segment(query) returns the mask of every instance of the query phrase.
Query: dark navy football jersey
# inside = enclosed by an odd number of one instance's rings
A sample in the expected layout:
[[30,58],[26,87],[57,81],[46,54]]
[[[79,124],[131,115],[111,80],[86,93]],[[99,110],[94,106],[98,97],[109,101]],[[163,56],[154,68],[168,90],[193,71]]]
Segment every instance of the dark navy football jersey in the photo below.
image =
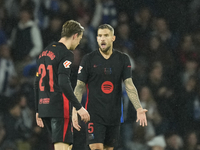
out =
[[78,73],[78,79],[86,83],[87,89],[87,99],[85,107],[89,112],[91,117],[91,121],[101,123],[107,125],[115,125],[120,123],[121,111],[121,101],[122,85],[122,81],[126,80],[127,78],[131,78],[132,74],[131,73],[131,66],[130,61],[127,55],[118,51],[114,50],[112,54],[109,59],[105,59],[98,50],[88,54],[84,56],[80,65]]
[[66,48],[64,44],[57,42],[53,42],[43,50],[39,57],[37,61],[38,68],[39,84],[39,101],[38,108],[39,116],[42,117],[60,117],[69,118],[70,108],[69,104],[70,104],[68,100],[62,92],[61,89],[58,84],[58,75],[61,74],[65,74],[70,77],[71,67],[70,69],[74,57],[72,52]]

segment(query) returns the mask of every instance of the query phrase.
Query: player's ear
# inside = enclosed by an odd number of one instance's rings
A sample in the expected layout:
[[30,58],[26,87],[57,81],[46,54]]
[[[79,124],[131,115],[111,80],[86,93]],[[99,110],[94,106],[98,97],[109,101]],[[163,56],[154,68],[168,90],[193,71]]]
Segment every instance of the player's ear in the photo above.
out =
[[112,37],[113,42],[114,42],[116,38],[117,37],[113,35],[113,39]]
[[78,33],[77,33],[73,35],[73,39],[74,39],[78,37]]

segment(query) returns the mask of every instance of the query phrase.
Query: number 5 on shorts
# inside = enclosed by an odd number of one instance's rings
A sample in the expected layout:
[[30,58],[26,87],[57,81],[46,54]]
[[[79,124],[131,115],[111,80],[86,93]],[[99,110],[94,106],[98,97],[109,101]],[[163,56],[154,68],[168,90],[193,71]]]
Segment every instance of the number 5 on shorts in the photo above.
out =
[[88,133],[93,133],[94,130],[93,123],[88,123]]

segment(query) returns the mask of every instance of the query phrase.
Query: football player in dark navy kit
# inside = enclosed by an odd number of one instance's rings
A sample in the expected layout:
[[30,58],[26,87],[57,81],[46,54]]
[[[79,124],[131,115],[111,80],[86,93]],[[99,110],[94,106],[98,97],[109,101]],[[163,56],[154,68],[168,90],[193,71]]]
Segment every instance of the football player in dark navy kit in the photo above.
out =
[[81,118],[84,122],[88,122],[90,120],[90,116],[85,108],[84,109],[75,96],[73,90],[71,86],[70,79],[71,66],[73,62],[73,54],[71,50],[75,49],[79,43],[82,37],[84,29],[79,23],[73,20],[70,20],[65,23],[62,28],[61,38],[58,42],[54,42],[47,46],[41,53],[37,61],[38,69],[36,76],[35,84],[36,106],[36,121],[38,126],[42,127],[46,127],[50,132],[52,137],[52,141],[54,144],[55,150],[67,150],[72,143],[73,138],[72,137],[70,114],[70,102],[76,109]]
[[[125,87],[130,100],[134,106],[137,112],[137,122],[139,121],[141,126],[147,126],[146,114],[147,110],[142,108],[138,95],[137,90],[132,81],[131,66],[130,61],[127,55],[113,49],[113,42],[115,41],[114,30],[109,24],[99,25],[97,36],[97,41],[99,46],[99,50],[91,52],[83,57],[78,73],[78,77],[77,84],[74,91],[76,96],[79,101],[81,101],[83,92],[85,87],[87,87],[87,100],[85,108],[87,109],[90,114],[90,120],[87,124],[88,132],[88,137],[89,145],[91,150],[102,150],[105,148],[108,150],[113,150],[115,145],[117,144],[120,132],[121,103],[122,81],[124,81]],[[74,108],[72,118],[73,125],[78,131],[81,128],[78,123],[77,118],[77,114]]]

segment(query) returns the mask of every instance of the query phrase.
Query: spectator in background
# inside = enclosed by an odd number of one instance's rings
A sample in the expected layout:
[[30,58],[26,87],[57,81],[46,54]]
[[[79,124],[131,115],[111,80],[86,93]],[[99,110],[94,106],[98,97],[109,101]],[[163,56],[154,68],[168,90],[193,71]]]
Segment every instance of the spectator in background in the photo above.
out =
[[193,38],[191,34],[186,34],[182,36],[182,40],[180,41],[179,54],[180,63],[181,63],[180,65],[183,70],[183,68],[188,58],[188,55],[195,57],[199,56],[198,55],[198,54],[195,47],[193,40]]
[[19,104],[21,108],[21,114],[23,122],[26,127],[29,131],[31,131],[33,127],[33,123],[35,114],[35,112],[33,112],[33,108],[32,110],[28,105],[28,97],[24,94],[19,94],[17,98],[19,102]]
[[102,10],[102,17],[101,24],[107,23],[108,24],[109,24],[115,28],[116,28],[117,24],[117,11],[114,0],[102,0],[103,9]]
[[72,6],[70,1],[62,0],[45,0],[41,1],[37,0],[39,4],[38,4],[39,6],[37,7],[39,7],[37,15],[38,24],[41,29],[44,30],[47,28],[48,28],[51,18],[57,14],[62,18],[64,22],[71,19],[75,17],[75,14]]
[[14,64],[10,54],[10,50],[11,51],[8,45],[6,44],[4,44],[0,46],[0,95],[3,95],[9,97],[16,91],[17,83],[17,74],[15,70]]
[[198,139],[198,133],[197,135],[198,131],[194,130],[195,131],[190,131],[186,134],[185,139],[184,145],[183,149],[186,150],[200,150],[200,146],[198,142],[199,142]]
[[81,17],[80,17],[77,19],[83,26],[85,30],[84,29],[84,34],[80,44],[79,47],[81,49],[84,51],[84,54],[91,52],[97,49],[98,47],[97,48],[96,36],[94,32],[95,32],[93,27],[91,26],[90,22],[92,18],[91,17],[87,12],[86,14]]
[[182,150],[183,148],[183,140],[181,136],[175,132],[169,132],[165,134],[166,146],[165,150]]
[[128,23],[122,23],[124,24],[119,24],[119,26],[117,28],[117,34],[116,38],[117,37],[115,46],[116,48],[117,49],[118,49],[124,52],[124,50],[127,54],[128,52],[128,55],[132,57],[138,54],[135,53],[137,53],[134,48],[134,42],[130,37],[130,27]]
[[[150,69],[149,76],[147,80],[146,85],[151,89],[153,97],[154,97],[158,107],[158,110],[160,114],[163,119],[165,126],[162,127],[159,132],[164,133],[168,130],[170,129],[171,130],[173,129],[173,125],[169,123],[174,122],[174,115],[173,113],[171,104],[169,103],[173,100],[172,97],[173,92],[163,75],[163,67],[161,63],[159,62],[155,62],[151,67]],[[169,125],[172,125],[170,128]]]
[[[4,34],[5,34],[6,40],[9,39],[13,28],[17,23],[17,18],[14,19],[9,17],[7,11],[5,7],[1,7],[0,5],[0,30],[3,30]],[[0,35],[3,36],[3,37],[0,38],[3,38],[4,36],[4,35]],[[3,42],[5,43],[8,41]]]
[[94,18],[91,24],[92,24],[92,26],[96,29],[98,28],[99,24],[109,24],[115,28],[117,27],[117,10],[115,5],[115,1],[113,0],[95,0],[95,9],[93,17]]
[[40,31],[37,25],[34,23],[33,18],[32,10],[31,10],[27,7],[23,8],[21,8],[20,13],[20,19],[17,26],[13,29],[12,34],[10,41],[10,44],[12,48],[12,54],[14,61],[16,65],[17,72],[20,73],[22,72],[24,66],[31,62],[32,60],[36,58],[37,55],[41,52],[42,48],[42,39]]
[[145,86],[148,77],[148,73],[149,61],[148,63],[145,57],[139,57],[135,59],[135,69],[133,71],[133,80],[136,86],[136,87],[141,88],[144,84]]
[[49,26],[45,29],[43,30],[42,34],[43,44],[44,48],[50,43],[54,41],[58,41],[60,39],[60,35],[62,28],[63,20],[61,16],[57,15],[53,15],[50,19]]
[[24,127],[21,117],[21,110],[20,106],[14,98],[9,104],[7,108],[8,110],[9,111],[5,113],[3,120],[5,127],[6,135],[5,140],[10,140],[14,142],[18,142],[19,140],[23,140],[25,137]]
[[86,15],[88,13],[90,13],[90,9],[88,3],[88,1],[76,0],[70,0],[75,14],[77,15],[73,17],[77,18],[82,17]]
[[146,48],[148,44],[147,42],[150,36],[150,34],[152,31],[152,15],[151,11],[149,7],[144,6],[144,7],[139,8],[139,9],[136,13],[135,11],[134,19],[132,23],[131,29],[132,29],[131,33],[132,38],[136,41],[137,48],[140,53],[139,53],[141,56],[143,49],[145,49]]
[[132,136],[133,137],[132,140],[127,142],[126,146],[127,150],[149,150],[149,148],[146,143],[145,136],[145,129],[138,126],[137,126],[133,128],[135,129],[134,130]]
[[147,144],[150,148],[150,150],[165,150],[166,144],[165,137],[163,135],[159,135],[157,136],[156,136],[149,141],[148,140]]
[[18,20],[20,17],[20,9],[23,7],[28,7],[28,9],[34,11],[35,9],[35,5],[34,1],[36,0],[4,0],[4,9],[5,7],[3,22],[3,27],[4,29],[7,34],[8,38],[10,38],[13,28],[17,25],[18,21]]
[[152,31],[152,35],[154,35],[158,36],[161,40],[161,42],[167,49],[172,55],[174,58],[174,60],[177,56],[177,52],[175,50],[178,46],[179,39],[178,35],[171,32],[166,20],[163,18],[158,18],[156,19],[155,20],[155,27],[153,33]]
[[119,12],[118,17],[118,24],[129,23],[130,23],[130,19],[128,15],[125,11],[121,11],[123,12]]
[[152,36],[149,41],[148,47],[143,55],[144,55],[149,63],[152,64],[157,61],[160,61],[161,63],[164,67],[164,73],[166,73],[168,71],[172,71],[172,69],[174,66],[174,59],[172,55],[171,57],[171,53],[163,46],[162,46],[160,38],[156,36]]
[[178,124],[178,130],[181,135],[184,135],[189,130],[193,129],[194,127],[195,117],[194,112],[195,114],[195,102],[197,97],[197,93],[196,89],[197,85],[197,78],[194,76],[190,76],[187,80],[183,87],[183,88],[181,91],[180,96],[177,103],[177,115],[176,119]]
[[200,8],[199,10],[200,2],[199,0],[191,0],[190,4],[189,5],[189,10],[188,8],[189,12],[188,10],[189,14],[189,19],[191,20],[189,20],[191,28],[195,28],[199,25],[199,21],[200,17],[199,14]]
[[162,120],[162,118],[158,111],[157,105],[155,101],[153,95],[152,97],[151,91],[148,86],[143,86],[140,90],[139,94],[142,107],[148,110],[147,115],[148,122],[148,126],[145,129],[145,140],[147,141],[151,139],[153,137],[158,134],[162,134],[160,133],[156,130],[159,125],[161,124]]
[[64,0],[60,0],[59,3],[59,11],[56,13],[60,14],[60,15],[62,18],[63,20],[64,18],[64,22],[73,18],[74,18],[74,14],[75,16],[74,11],[72,8],[72,6],[69,0],[68,1]]
[[38,14],[37,12],[38,19],[37,17],[38,26],[43,30],[45,30],[49,25],[50,16],[51,16],[59,11],[59,1],[51,0],[42,0],[44,1],[39,1],[38,4],[40,6],[36,7],[38,8]]
[[177,82],[178,80],[174,78],[177,76],[177,72],[175,68],[176,65],[175,62],[173,55],[167,50],[165,46],[162,45],[160,38],[156,36],[152,36],[149,41],[148,48],[145,50],[143,51],[145,52],[144,55],[146,58],[150,66],[151,65],[157,61],[161,62],[162,66],[164,66],[163,69],[163,75],[166,80],[172,85],[173,85],[173,88],[176,88],[176,84],[175,81]]
[[4,6],[6,9],[8,13],[8,17],[13,19],[17,19],[19,18],[20,10],[21,7],[29,7],[29,10],[30,8],[33,12],[35,5],[33,1],[34,0],[6,0]]
[[192,55],[187,55],[184,67],[184,69],[181,73],[181,82],[183,86],[184,86],[186,82],[187,82],[190,77],[190,76],[197,75],[198,67],[199,63],[198,62],[198,58],[197,60],[196,56],[194,56],[191,54]]

